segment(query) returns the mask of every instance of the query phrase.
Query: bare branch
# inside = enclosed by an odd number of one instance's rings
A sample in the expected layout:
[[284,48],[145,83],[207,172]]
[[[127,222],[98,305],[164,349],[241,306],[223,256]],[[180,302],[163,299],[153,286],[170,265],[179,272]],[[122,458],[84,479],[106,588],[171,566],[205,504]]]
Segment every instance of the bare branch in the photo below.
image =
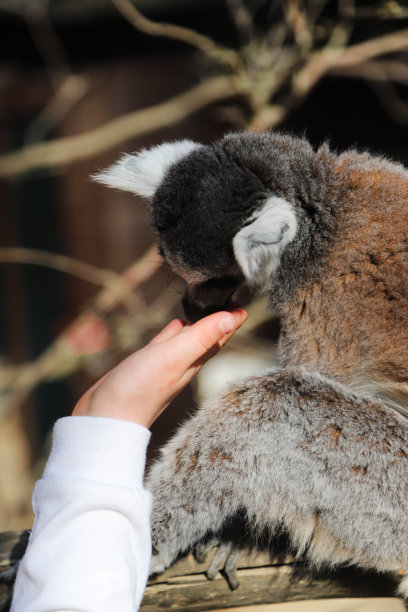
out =
[[369,18],[388,19],[405,19],[408,15],[408,8],[403,6],[403,5],[395,0],[390,0],[392,1],[385,0],[381,3],[375,6],[356,7],[353,0],[341,0],[341,15],[350,19],[365,19]]
[[287,0],[284,6],[285,8],[285,18],[290,30],[292,33],[297,45],[302,49],[311,49],[313,42],[312,30],[309,28],[308,17],[303,0]]
[[295,76],[293,82],[293,92],[297,98],[303,98],[317,83],[327,72],[333,68],[352,66],[361,64],[376,57],[390,53],[408,49],[408,29],[404,29],[397,32],[379,37],[348,47],[337,47],[327,46],[322,49],[311,54],[308,61],[305,65]]
[[125,18],[137,29],[151,36],[156,36],[169,38],[180,41],[193,46],[211,58],[222,64],[227,65],[231,68],[235,69],[241,66],[238,54],[232,50],[217,44],[210,38],[188,28],[173,24],[163,23],[157,23],[147,18],[128,0],[111,0],[112,2]]
[[0,263],[21,263],[41,266],[53,269],[73,275],[95,285],[102,286],[109,286],[114,282],[120,279],[120,275],[113,271],[97,267],[71,257],[39,250],[17,247],[0,248]]
[[288,114],[289,108],[282,105],[276,104],[271,104],[260,109],[253,117],[247,128],[248,131],[253,131],[262,132],[268,129],[270,129],[280,124]]
[[147,250],[142,257],[126,269],[113,284],[101,291],[96,297],[93,302],[93,307],[100,313],[106,313],[110,312],[122,302],[127,294],[146,281],[159,269],[162,264],[162,259],[158,254],[156,245],[155,244]]
[[[322,13],[325,7],[328,3],[328,0],[313,0],[312,2],[308,1],[307,12],[307,18],[309,23],[309,27],[314,27]],[[339,4],[342,2],[339,0]],[[341,14],[338,15],[341,17]]]
[[[242,94],[246,96],[254,114],[249,127],[253,129],[265,129],[278,124],[294,106],[301,102],[325,74],[356,66],[362,66],[369,61],[386,54],[408,49],[408,29],[403,30],[347,47],[350,28],[347,24],[341,22],[333,28],[328,44],[317,51],[308,51],[306,37],[303,42],[307,47],[283,45],[284,51],[276,57],[276,50],[265,47],[251,50],[252,58],[245,71],[237,74],[235,78],[222,76],[210,79],[163,103],[122,116],[86,133],[49,142],[28,146],[19,151],[0,156],[0,177],[13,177],[20,173],[38,168],[62,167],[74,161],[89,157],[137,137],[176,123],[211,103]],[[164,34],[173,36],[173,27],[166,24],[156,24],[143,17],[128,0],[112,0],[124,10],[129,11],[138,24],[142,23],[146,31],[154,35]],[[292,27],[297,28],[298,36],[300,41],[308,24],[302,0],[289,0],[289,8],[292,13]],[[290,85],[290,90],[284,99],[279,99],[279,91]],[[295,65],[300,66],[291,77]],[[318,7],[322,6],[324,0],[319,0]],[[347,0],[346,4],[349,9],[352,4]],[[292,77],[292,84],[287,82]]]
[[[73,258],[59,254],[33,249],[17,247],[0,248],[0,263],[16,263],[42,266],[73,275],[95,285],[109,288],[113,286],[118,286],[122,287],[123,281],[121,275],[111,270],[101,268]],[[140,301],[135,294],[125,290],[123,294],[123,303],[126,307],[129,313],[136,312],[141,306]]]
[[253,19],[251,14],[246,7],[243,0],[226,0],[231,15],[235,24],[241,46],[245,46],[249,44],[254,37],[253,26]]
[[408,49],[408,28],[399,31],[369,40],[343,49],[341,55],[332,61],[332,65],[341,66],[350,66],[358,64],[379,56]]
[[388,81],[390,80],[397,83],[408,84],[408,65],[398,61],[384,61],[378,60],[376,61],[368,61],[361,65],[351,66],[333,66],[330,70],[330,75],[341,76],[345,76],[351,78],[356,78],[377,81]]
[[78,135],[63,138],[48,142],[29,145],[19,151],[0,156],[0,177],[9,178],[28,171],[41,168],[58,168],[105,151],[137,137],[177,123],[210,104],[233,96],[237,94],[236,86],[230,77],[214,77],[176,96],[165,102],[147,108],[132,112],[110,121],[95,129]]
[[[303,66],[293,77],[291,91],[279,104],[270,104],[259,109],[252,119],[248,128],[261,131],[275,126],[282,122],[291,110],[301,102],[324,76],[332,70],[336,71],[357,66],[362,70],[371,59],[390,53],[404,50],[408,48],[408,29],[403,30],[348,47],[346,45],[348,33],[347,28],[343,31],[338,30],[333,33],[329,43],[321,50],[309,53],[308,58]],[[398,109],[402,117],[404,111],[399,104]],[[341,46],[337,47],[335,42],[341,42]],[[339,24],[339,28],[343,28],[343,24]]]
[[[119,304],[125,300],[126,296],[151,277],[158,269],[162,262],[155,245],[146,252],[142,258],[134,263],[108,287],[101,290],[92,302],[64,332],[58,337],[56,341],[35,360],[16,366],[8,366],[0,369],[0,390],[17,392],[19,400],[25,397],[39,382],[65,376],[77,370],[81,365],[81,355],[75,355],[69,349],[69,339],[76,329],[80,328],[89,317],[105,315],[113,311]],[[15,398],[14,393],[9,403],[13,404]]]
[[48,6],[44,3],[41,10],[26,12],[26,20],[30,30],[33,39],[37,48],[41,54],[51,83],[55,91],[57,91],[67,76],[71,71],[67,57],[63,46],[54,29],[48,14]]
[[28,126],[25,132],[24,138],[25,144],[41,140],[63,120],[73,108],[86,94],[89,88],[89,79],[84,76],[72,74],[68,74],[63,80],[56,90],[54,95],[50,100],[45,107],[32,121]]
[[338,0],[338,11],[340,19],[354,19],[356,13],[355,0]]

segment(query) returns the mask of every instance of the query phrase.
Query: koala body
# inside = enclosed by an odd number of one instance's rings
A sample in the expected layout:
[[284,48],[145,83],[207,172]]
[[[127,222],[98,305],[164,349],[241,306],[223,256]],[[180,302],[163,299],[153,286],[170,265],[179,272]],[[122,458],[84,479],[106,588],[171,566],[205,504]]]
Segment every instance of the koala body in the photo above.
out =
[[[285,531],[298,551],[307,555],[313,563],[353,563],[383,571],[408,571],[408,420],[408,171],[396,163],[352,150],[337,156],[325,145],[315,151],[306,140],[276,133],[232,134],[208,147],[187,140],[128,155],[96,179],[150,198],[151,214],[162,254],[186,283],[182,304],[190,321],[229,306],[234,291],[245,282],[266,291],[281,320],[280,368],[233,383],[222,395],[206,403],[163,449],[161,458],[153,467],[147,482],[154,495],[152,526],[154,553],[152,571],[162,571],[181,553],[210,534],[216,535],[237,512],[244,513],[255,533]],[[401,579],[400,592],[408,597],[408,579]]]

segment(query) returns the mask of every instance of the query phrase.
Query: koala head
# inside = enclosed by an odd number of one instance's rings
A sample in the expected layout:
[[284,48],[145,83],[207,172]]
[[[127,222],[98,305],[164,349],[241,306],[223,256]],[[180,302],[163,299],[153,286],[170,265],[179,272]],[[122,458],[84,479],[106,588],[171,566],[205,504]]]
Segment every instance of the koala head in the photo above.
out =
[[[176,272],[182,276],[186,284],[183,300],[185,314],[190,321],[194,321],[212,312],[228,307],[235,290],[245,282],[255,285],[262,285],[275,275],[286,252],[297,235],[300,211],[295,207],[296,195],[288,174],[294,171],[293,152],[287,150],[292,138],[279,135],[274,137],[281,143],[280,147],[274,146],[270,135],[252,134],[232,134],[211,146],[206,146],[186,140],[180,142],[168,143],[131,155],[126,155],[110,168],[94,177],[99,182],[136,193],[149,199],[151,207],[151,220],[157,232],[160,252]],[[304,141],[296,141],[310,154]]]

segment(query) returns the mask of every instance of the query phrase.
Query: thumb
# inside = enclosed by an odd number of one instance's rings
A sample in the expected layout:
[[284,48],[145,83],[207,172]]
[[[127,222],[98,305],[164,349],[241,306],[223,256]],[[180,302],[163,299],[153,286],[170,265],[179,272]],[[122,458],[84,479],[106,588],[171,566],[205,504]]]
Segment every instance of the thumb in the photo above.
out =
[[202,319],[191,326],[186,326],[174,341],[180,344],[180,349],[186,361],[192,364],[196,361],[205,356],[208,352],[220,349],[230,338],[233,334],[245,321],[248,315],[245,310],[239,308],[230,312],[226,311],[217,312]]

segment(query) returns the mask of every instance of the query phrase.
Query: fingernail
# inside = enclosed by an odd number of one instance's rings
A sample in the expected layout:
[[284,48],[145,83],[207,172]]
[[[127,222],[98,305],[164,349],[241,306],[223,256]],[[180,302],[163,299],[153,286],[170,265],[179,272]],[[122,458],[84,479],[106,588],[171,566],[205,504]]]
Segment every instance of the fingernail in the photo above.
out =
[[235,330],[237,327],[234,317],[230,316],[226,316],[220,320],[219,324],[219,328],[226,334],[227,334]]

